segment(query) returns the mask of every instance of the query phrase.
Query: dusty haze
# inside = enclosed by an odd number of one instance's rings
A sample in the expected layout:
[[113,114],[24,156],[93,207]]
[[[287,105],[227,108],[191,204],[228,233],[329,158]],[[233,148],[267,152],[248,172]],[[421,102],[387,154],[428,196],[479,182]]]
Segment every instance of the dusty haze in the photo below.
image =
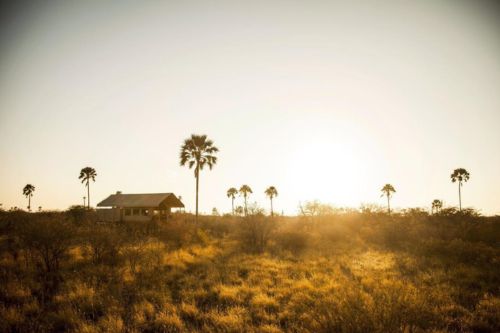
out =
[[170,191],[182,196],[189,211],[194,209],[194,178],[191,170],[179,167],[178,153],[182,141],[192,133],[206,133],[220,149],[219,162],[213,171],[201,173],[200,210],[210,212],[213,206],[226,213],[232,205],[225,195],[227,188],[248,184],[255,191],[250,200],[269,207],[263,192],[269,184],[278,187],[275,209],[293,215],[299,201],[317,199],[340,206],[356,206],[364,202],[386,204],[379,191],[385,182],[393,184],[397,191],[393,199],[394,207],[430,207],[431,200],[439,198],[447,205],[458,205],[457,187],[448,178],[453,169],[463,167],[471,173],[471,180],[463,187],[463,205],[490,214],[500,214],[500,154],[500,24],[498,7],[483,1],[390,1],[337,3],[332,1],[284,2],[134,2],[83,2],[53,1],[48,4],[15,5],[2,8],[0,70],[0,201],[5,208],[27,205],[21,190],[27,182],[37,186],[31,206],[58,209],[81,203],[86,190],[77,177],[82,166],[93,166],[99,175],[91,188],[92,205],[119,189],[125,193]]

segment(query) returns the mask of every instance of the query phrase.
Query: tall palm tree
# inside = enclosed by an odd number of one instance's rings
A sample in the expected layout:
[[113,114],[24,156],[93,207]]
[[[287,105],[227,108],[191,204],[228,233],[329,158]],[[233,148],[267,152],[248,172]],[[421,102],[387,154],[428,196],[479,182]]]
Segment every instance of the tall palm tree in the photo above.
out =
[[87,188],[87,209],[90,209],[90,181],[91,179],[94,183],[95,182],[95,178],[97,174],[95,169],[91,167],[86,167],[82,169],[81,169],[80,173],[79,178],[81,181],[81,183],[85,183],[85,185]]
[[238,192],[238,190],[236,188],[232,187],[228,189],[227,193],[227,197],[230,198],[231,198],[232,204],[232,215],[234,215],[234,201],[235,197]]
[[432,213],[438,213],[440,209],[441,209],[443,205],[442,201],[438,199],[434,199],[432,202]]
[[387,198],[388,210],[389,215],[391,211],[390,208],[390,198],[392,197],[392,193],[395,193],[396,191],[392,185],[390,184],[385,184],[383,188],[381,189],[382,193],[381,197],[382,196],[386,196]]
[[251,188],[247,185],[242,185],[239,190],[241,196],[242,195],[244,198],[244,210],[245,216],[246,216],[248,212],[247,209],[247,199],[250,194],[253,193]]
[[459,196],[459,209],[461,212],[461,188],[463,185],[463,183],[468,181],[470,177],[470,176],[469,172],[465,169],[463,168],[459,168],[454,170],[450,177],[453,183],[458,182]]
[[269,186],[265,191],[266,196],[269,197],[271,205],[271,216],[274,216],[273,211],[273,198],[277,196],[278,196],[278,194],[277,189],[273,186]]
[[27,184],[23,189],[23,195],[25,195],[28,199],[28,211],[31,211],[31,198],[33,195],[34,190],[35,192],[35,188],[33,185],[29,184]]
[[186,163],[190,169],[194,167],[194,175],[196,179],[196,223],[198,220],[198,205],[199,183],[199,176],[205,165],[208,165],[210,171],[217,161],[217,157],[213,155],[219,151],[217,147],[215,147],[212,140],[207,139],[207,135],[198,135],[192,134],[190,138],[186,139],[181,147],[180,156],[180,165],[185,167]]

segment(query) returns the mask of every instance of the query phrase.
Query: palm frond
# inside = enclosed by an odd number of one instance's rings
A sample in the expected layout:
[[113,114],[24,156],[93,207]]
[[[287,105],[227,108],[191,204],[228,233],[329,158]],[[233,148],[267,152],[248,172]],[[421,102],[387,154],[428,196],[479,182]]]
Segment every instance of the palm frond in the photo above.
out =
[[209,165],[208,166],[211,170],[217,161],[217,157],[212,154],[218,152],[218,148],[213,145],[213,140],[208,140],[206,135],[202,135],[192,134],[190,138],[186,139],[181,147],[180,156],[180,165],[184,167],[187,163],[190,169],[196,166],[195,171],[195,177],[198,171],[203,169],[205,165]]
[[264,193],[270,198],[272,199],[273,198],[279,195],[278,194],[278,193],[275,187],[273,186],[271,186],[267,188]]

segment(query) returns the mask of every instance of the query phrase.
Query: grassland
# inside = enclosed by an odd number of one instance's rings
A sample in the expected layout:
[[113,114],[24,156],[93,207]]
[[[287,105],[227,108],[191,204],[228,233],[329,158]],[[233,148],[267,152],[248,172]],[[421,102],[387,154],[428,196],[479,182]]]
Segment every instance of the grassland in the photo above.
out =
[[177,215],[169,223],[125,224],[105,225],[96,223],[93,214],[74,209],[63,213],[46,213],[0,212],[0,331],[7,332],[421,332],[500,332],[500,217],[479,217],[471,210],[461,213],[450,210],[431,216],[421,210],[410,210],[390,215],[372,210],[317,213],[298,217],[266,217],[257,212],[248,217],[206,216],[195,226],[190,215]]

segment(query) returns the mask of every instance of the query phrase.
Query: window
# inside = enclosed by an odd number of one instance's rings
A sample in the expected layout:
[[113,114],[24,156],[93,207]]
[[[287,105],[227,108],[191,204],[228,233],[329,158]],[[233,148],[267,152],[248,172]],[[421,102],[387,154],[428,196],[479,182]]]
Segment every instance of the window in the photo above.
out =
[[149,215],[149,210],[147,209],[142,209],[142,215],[147,216]]
[[123,210],[125,211],[125,216],[130,216],[131,214],[131,209],[127,209]]
[[132,215],[140,215],[140,209],[133,209],[132,211]]

